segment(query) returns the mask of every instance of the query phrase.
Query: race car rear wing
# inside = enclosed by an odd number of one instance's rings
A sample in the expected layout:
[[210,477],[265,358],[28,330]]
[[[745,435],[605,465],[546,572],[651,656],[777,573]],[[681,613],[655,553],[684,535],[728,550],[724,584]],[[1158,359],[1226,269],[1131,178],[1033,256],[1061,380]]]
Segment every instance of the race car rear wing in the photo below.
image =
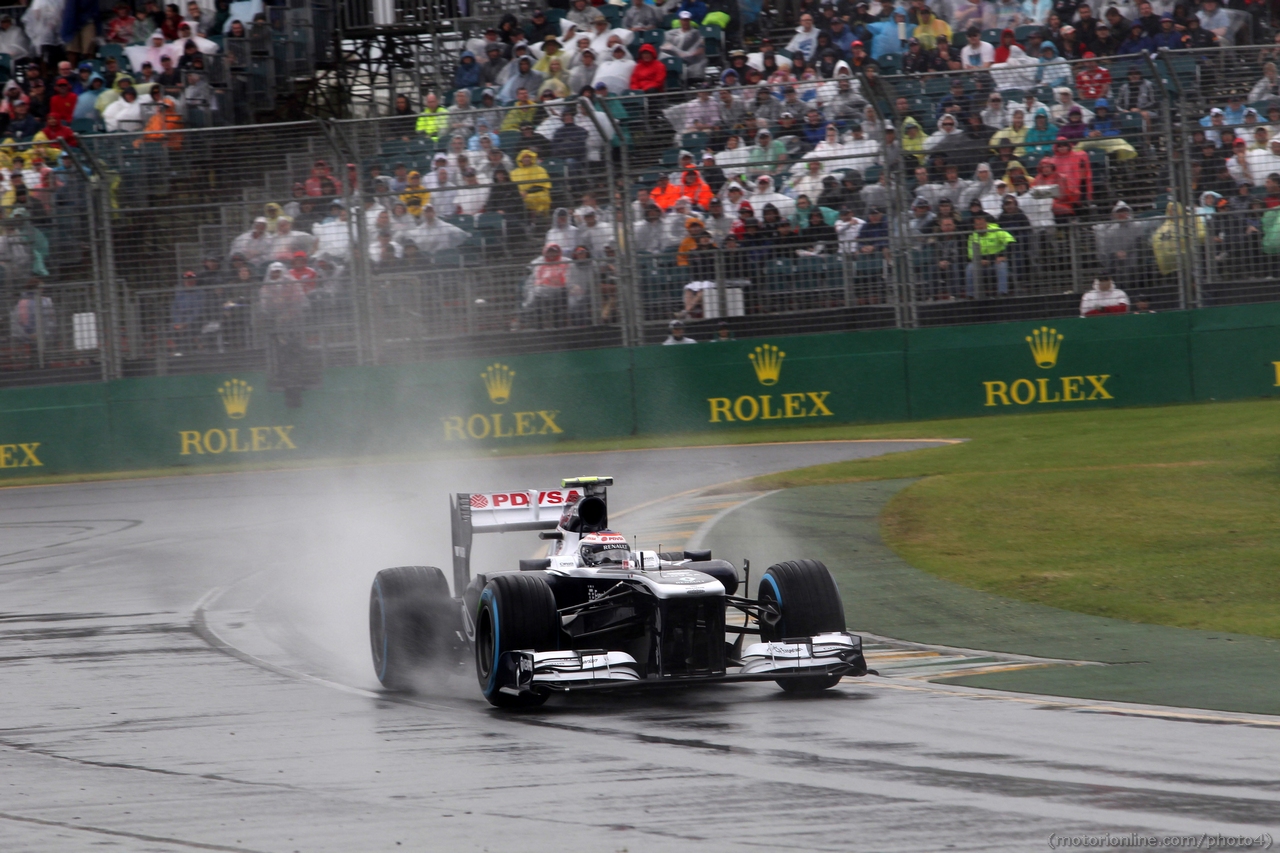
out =
[[604,526],[607,522],[606,487],[613,484],[612,477],[580,477],[563,480],[560,489],[531,490],[491,493],[458,493],[450,497],[452,552],[455,594],[460,596],[470,580],[470,561],[474,533],[498,533],[556,529],[565,509],[579,503],[585,498],[598,498]]

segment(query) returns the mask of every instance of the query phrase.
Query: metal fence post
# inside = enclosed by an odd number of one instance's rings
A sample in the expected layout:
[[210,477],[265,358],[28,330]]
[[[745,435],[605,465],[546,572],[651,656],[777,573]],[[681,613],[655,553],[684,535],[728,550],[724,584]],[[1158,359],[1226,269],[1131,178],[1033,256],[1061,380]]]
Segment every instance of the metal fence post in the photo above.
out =
[[[347,212],[347,227],[350,251],[348,268],[351,286],[351,308],[358,364],[377,364],[379,357],[378,339],[374,331],[372,305],[365,300],[371,288],[367,264],[367,232],[363,206],[363,194],[358,185],[352,186],[351,181],[343,180],[343,197]],[[344,131],[344,126],[336,120],[321,120],[321,127],[339,163],[354,162],[357,166],[357,183],[359,179],[358,165],[361,161],[361,152]]]
[[[1179,293],[1179,308],[1184,309],[1198,302],[1198,289],[1196,285],[1195,235],[1196,223],[1190,178],[1190,167],[1191,159],[1189,134],[1181,133],[1180,158],[1174,159],[1172,154],[1177,143],[1172,113],[1175,106],[1174,98],[1168,97],[1165,123],[1173,175],[1178,185],[1169,189],[1176,189],[1177,217],[1176,231],[1179,251],[1184,261],[1178,265]],[[1187,107],[1185,100],[1185,91],[1175,73],[1168,48],[1161,48],[1159,52],[1161,60],[1168,73],[1168,80],[1176,90],[1179,115],[1179,123],[1185,123]],[[1164,80],[1154,63],[1148,58],[1163,91],[1168,95]]]
[[[882,171],[888,192],[889,208],[886,214],[889,224],[889,269],[885,270],[884,280],[886,297],[894,310],[896,328],[907,328],[909,324],[908,309],[905,304],[907,289],[909,242],[903,233],[905,223],[903,213],[904,203],[901,197],[906,184],[890,165],[890,157],[885,156]],[[886,118],[864,74],[859,72],[859,83],[876,118],[878,136],[882,141],[886,125]],[[900,159],[902,152],[900,146],[896,150]],[[886,155],[889,151],[881,144]]]
[[[636,268],[636,255],[632,248],[631,237],[634,232],[630,215],[630,202],[626,195],[615,183],[612,158],[613,140],[623,140],[622,130],[605,104],[607,108],[602,112],[615,133],[606,149],[609,190],[618,201],[613,223],[618,257],[619,282],[618,291],[623,341],[623,346],[638,346],[643,342],[642,325],[643,314],[638,291],[638,272]],[[621,152],[621,170],[624,184],[630,180],[630,174],[626,143],[618,145]],[[604,137],[596,110],[592,107],[589,112],[593,122]]]

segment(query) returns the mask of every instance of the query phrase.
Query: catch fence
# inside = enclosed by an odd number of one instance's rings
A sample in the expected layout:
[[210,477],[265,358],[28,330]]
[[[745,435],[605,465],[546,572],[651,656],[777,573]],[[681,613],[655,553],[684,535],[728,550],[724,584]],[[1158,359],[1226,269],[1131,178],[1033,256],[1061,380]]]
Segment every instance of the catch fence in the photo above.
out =
[[[766,87],[680,88],[657,95],[625,93],[591,102],[554,98],[507,108],[449,93],[437,115],[87,135],[61,158],[56,148],[10,147],[0,151],[4,181],[0,243],[8,326],[0,359],[0,385],[265,367],[282,341],[308,351],[318,366],[405,362],[465,354],[497,354],[661,342],[678,316],[696,340],[727,332],[737,337],[1073,317],[1097,275],[1110,274],[1139,311],[1280,300],[1280,226],[1267,212],[1280,203],[1280,157],[1269,146],[1280,125],[1280,83],[1272,81],[1268,48],[1253,47],[926,75],[902,74],[894,57],[849,78]],[[1014,238],[988,254],[977,220]]]

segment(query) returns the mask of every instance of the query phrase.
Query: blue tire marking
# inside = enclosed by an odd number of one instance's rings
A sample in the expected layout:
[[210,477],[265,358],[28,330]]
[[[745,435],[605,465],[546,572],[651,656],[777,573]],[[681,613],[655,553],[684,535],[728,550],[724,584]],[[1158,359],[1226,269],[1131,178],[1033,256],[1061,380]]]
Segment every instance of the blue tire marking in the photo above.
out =
[[378,676],[380,682],[385,678],[388,660],[387,654],[388,650],[388,640],[386,624],[387,621],[385,604],[379,580],[375,578],[374,587],[378,597],[381,623],[382,649],[381,667]]
[[488,602],[492,609],[493,643],[493,659],[487,685],[483,691],[486,697],[491,696],[495,689],[500,651],[500,629],[498,615],[498,606],[491,590],[487,589],[482,593],[481,602],[481,609]]
[[768,582],[773,591],[776,602],[779,608],[779,613],[780,617],[778,627],[780,635],[780,639],[786,636],[783,628],[782,609],[782,599],[779,588],[773,576],[767,573],[763,576],[763,580]]

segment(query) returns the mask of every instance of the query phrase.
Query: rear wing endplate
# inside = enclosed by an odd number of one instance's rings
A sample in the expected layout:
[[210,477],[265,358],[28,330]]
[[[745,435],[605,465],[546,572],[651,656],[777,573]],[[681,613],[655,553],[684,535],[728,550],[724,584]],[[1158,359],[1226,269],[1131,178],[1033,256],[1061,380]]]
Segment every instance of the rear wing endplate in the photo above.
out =
[[564,480],[562,488],[491,493],[457,493],[450,498],[452,555],[455,595],[461,595],[471,578],[470,565],[473,537],[474,533],[499,533],[542,530],[553,530],[558,526],[564,509],[588,495],[605,498],[605,486],[612,484],[612,478],[591,477]]

